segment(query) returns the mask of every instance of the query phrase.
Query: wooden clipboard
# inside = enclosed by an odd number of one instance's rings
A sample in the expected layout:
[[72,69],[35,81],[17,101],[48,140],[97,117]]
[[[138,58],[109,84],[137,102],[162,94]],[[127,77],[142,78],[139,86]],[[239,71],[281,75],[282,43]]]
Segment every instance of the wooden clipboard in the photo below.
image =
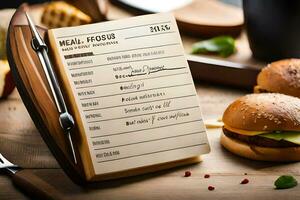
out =
[[[82,163],[79,156],[78,165],[73,164],[72,156],[69,149],[67,140],[61,127],[58,120],[57,120],[59,116],[49,88],[41,65],[36,54],[31,46],[31,35],[29,27],[26,25],[26,21],[24,11],[28,9],[28,5],[22,5],[15,13],[12,18],[8,29],[7,46],[7,55],[10,67],[14,77],[17,88],[24,103],[34,123],[48,147],[60,165],[66,173],[75,183],[82,184],[86,183]],[[40,27],[39,30],[40,34],[45,38],[46,29]]]
[[[70,151],[69,144],[67,138],[59,123],[59,114],[56,107],[40,62],[36,54],[31,45],[31,33],[26,21],[25,12],[29,7],[23,4],[15,13],[11,20],[8,32],[7,51],[8,59],[17,88],[24,103],[34,123],[48,147],[66,174],[77,184],[84,185],[98,180],[88,180],[85,174],[83,163],[83,161],[80,156],[77,156],[77,164],[73,164],[73,157]],[[192,163],[200,162],[200,156],[180,160],[123,171],[113,174],[104,175],[101,180],[113,179],[152,172]],[[80,154],[76,145],[79,145],[81,140],[80,135],[76,127],[72,131],[73,141],[80,141],[74,144],[76,156]],[[39,31],[44,40],[47,42],[47,29],[43,28],[39,28]],[[68,108],[71,102],[66,102]]]

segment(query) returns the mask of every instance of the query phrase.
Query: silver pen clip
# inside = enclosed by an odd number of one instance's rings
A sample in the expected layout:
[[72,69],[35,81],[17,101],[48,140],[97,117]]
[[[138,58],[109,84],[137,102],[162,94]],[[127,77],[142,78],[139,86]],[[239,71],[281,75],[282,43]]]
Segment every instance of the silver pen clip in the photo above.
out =
[[31,31],[32,37],[32,42],[31,40],[32,47],[37,54],[38,57],[42,66],[47,80],[58,111],[59,113],[59,121],[62,128],[66,134],[70,145],[71,149],[73,155],[74,163],[77,164],[77,161],[71,135],[71,130],[74,126],[75,124],[74,120],[72,116],[68,111],[65,102],[59,85],[54,72],[49,58],[47,53],[48,49],[47,46],[41,37],[34,24],[28,14],[25,12],[26,17]]

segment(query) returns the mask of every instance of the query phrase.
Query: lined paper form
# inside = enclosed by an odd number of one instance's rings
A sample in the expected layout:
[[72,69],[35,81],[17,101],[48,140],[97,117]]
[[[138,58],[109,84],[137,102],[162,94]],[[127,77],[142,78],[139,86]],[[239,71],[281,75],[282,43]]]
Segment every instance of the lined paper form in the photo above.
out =
[[185,56],[178,29],[174,17],[170,14],[154,14],[107,22],[52,30],[54,41],[63,65],[63,71],[71,85],[72,93],[72,98],[78,109],[81,121],[78,125],[82,124],[95,174],[103,174],[132,169],[194,157],[209,152],[209,146],[201,114],[198,98],[190,71]]

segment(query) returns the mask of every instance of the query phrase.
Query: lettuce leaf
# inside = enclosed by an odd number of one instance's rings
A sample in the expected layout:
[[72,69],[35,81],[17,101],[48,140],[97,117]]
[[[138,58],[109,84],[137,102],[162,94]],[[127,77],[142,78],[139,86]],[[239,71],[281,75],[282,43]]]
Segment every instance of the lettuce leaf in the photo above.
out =
[[279,131],[275,132],[267,133],[263,134],[259,135],[259,136],[271,139],[278,141],[283,140],[291,142],[295,144],[296,144],[300,145],[300,132],[280,132]]

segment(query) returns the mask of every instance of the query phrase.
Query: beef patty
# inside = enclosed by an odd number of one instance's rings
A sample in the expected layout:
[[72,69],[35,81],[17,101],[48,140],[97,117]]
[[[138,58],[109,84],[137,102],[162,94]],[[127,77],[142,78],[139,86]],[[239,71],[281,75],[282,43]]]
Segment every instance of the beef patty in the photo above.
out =
[[265,147],[285,148],[288,147],[299,147],[300,145],[295,144],[291,142],[283,140],[278,141],[271,139],[259,136],[258,135],[254,136],[248,136],[235,133],[230,131],[223,127],[223,131],[226,136],[243,142],[251,145],[251,144],[253,145]]

